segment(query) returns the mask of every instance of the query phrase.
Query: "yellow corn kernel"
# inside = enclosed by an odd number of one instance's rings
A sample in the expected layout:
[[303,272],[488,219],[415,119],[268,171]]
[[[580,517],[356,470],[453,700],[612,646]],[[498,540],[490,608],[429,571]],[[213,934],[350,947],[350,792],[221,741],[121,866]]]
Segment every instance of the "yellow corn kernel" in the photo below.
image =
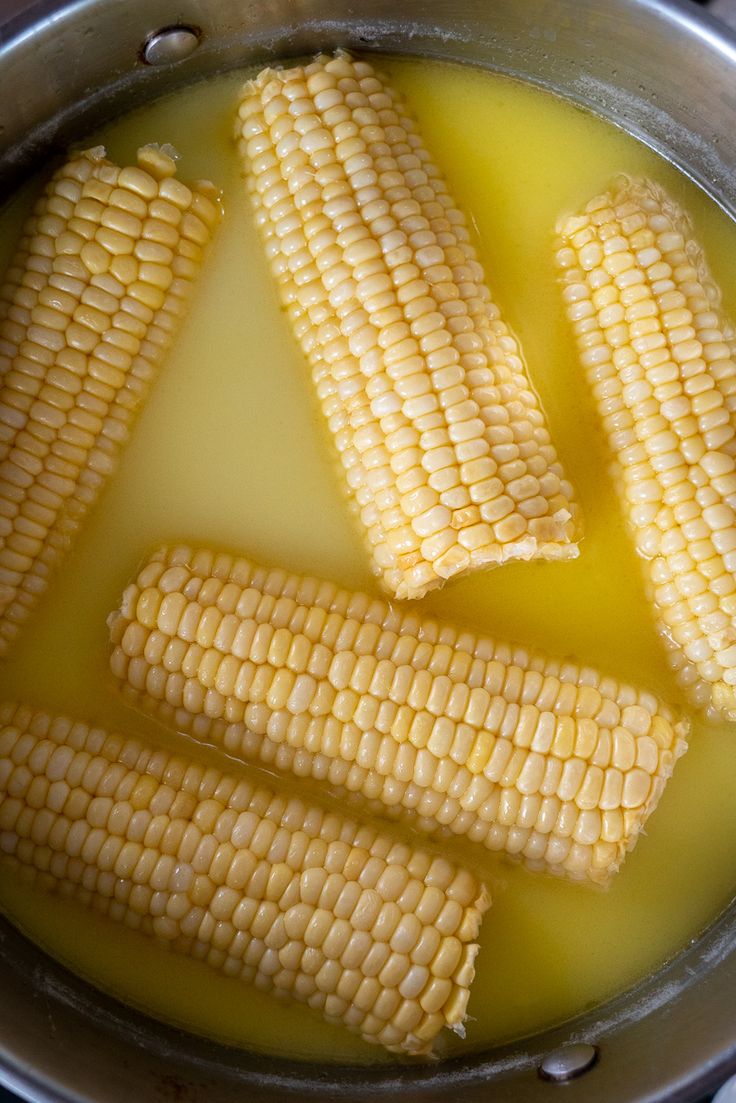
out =
[[[159,939],[178,952],[190,954],[195,939],[211,966],[263,988],[285,992],[371,1041],[398,1052],[426,1054],[443,1026],[462,1032],[482,916],[491,902],[485,886],[466,870],[297,799],[288,800],[248,781],[86,725],[14,704],[0,707],[0,861],[34,872],[41,884],[83,899],[97,910]],[[426,884],[431,884],[439,905],[431,916],[421,906]],[[425,966],[412,963],[429,945],[433,955]],[[393,915],[392,936],[380,919],[388,911]],[[375,961],[389,960],[389,937],[392,960],[376,975]]]
[[711,718],[736,719],[736,430],[733,415],[736,404],[736,335],[721,311],[721,297],[686,214],[657,184],[623,177],[610,192],[591,200],[582,214],[561,221],[557,261],[562,271],[563,295],[613,459],[614,479],[640,556],[662,639],[674,669],[695,704]]
[[[375,801],[385,813],[419,818],[422,829],[460,834],[524,859],[530,866],[577,878],[606,882],[634,844],[685,745],[686,725],[650,694],[581,668],[485,638],[338,587],[207,551],[172,546],[156,553],[124,594],[120,609],[111,616],[112,669],[128,696],[170,724],[217,743],[232,755],[323,779]],[[187,670],[187,641],[224,609],[232,620],[228,632],[212,640],[212,649]],[[615,838],[610,837],[611,814],[604,848],[601,811],[628,811]],[[619,779],[603,784],[608,766]],[[185,675],[189,693],[179,692]],[[188,604],[183,592],[199,596]]]
[[454,576],[514,559],[574,557],[577,553],[576,508],[515,340],[492,302],[462,215],[453,204],[403,105],[366,64],[342,54],[301,67],[265,71],[243,90],[237,132],[254,209],[281,298],[310,367],[317,394],[339,455],[349,502],[361,521],[374,571],[388,591],[398,597],[419,597]]
[[[191,293],[196,266],[186,278],[173,279],[173,270],[189,244],[178,230],[167,240],[171,261],[154,263],[136,258],[135,250],[146,231],[146,218],[165,188],[170,188],[174,162],[158,151],[145,146],[138,154],[139,166],[122,169],[106,160],[101,147],[75,156],[54,175],[30,216],[0,291],[0,466],[0,656],[5,655],[110,472],[174,332],[183,301]],[[198,224],[200,237],[208,240],[219,219],[217,197],[212,186],[203,182],[189,198],[187,217]]]

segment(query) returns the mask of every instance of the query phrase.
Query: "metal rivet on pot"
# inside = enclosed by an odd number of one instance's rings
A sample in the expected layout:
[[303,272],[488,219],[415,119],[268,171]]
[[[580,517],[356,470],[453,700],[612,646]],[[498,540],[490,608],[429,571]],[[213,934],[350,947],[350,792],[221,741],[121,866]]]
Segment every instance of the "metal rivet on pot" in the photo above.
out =
[[195,29],[185,26],[173,26],[162,29],[151,35],[146,41],[142,49],[142,57],[145,63],[155,66],[173,63],[184,59],[192,54],[199,44],[199,34]]
[[596,1048],[590,1044],[582,1043],[575,1043],[562,1046],[548,1053],[543,1059],[539,1067],[539,1073],[542,1078],[557,1082],[564,1082],[582,1074],[592,1067],[598,1056]]

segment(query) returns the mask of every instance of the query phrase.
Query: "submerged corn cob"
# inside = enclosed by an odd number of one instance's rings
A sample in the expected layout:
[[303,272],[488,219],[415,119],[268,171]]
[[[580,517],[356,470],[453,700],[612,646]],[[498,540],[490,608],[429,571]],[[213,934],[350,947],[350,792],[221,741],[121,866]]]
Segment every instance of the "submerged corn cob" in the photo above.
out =
[[150,146],[139,151],[138,165],[121,168],[107,161],[101,148],[89,150],[66,163],[52,178],[30,217],[0,292],[0,656],[5,654],[110,472],[183,313],[202,260],[202,252],[219,217],[214,188],[203,182],[190,189],[176,179],[173,159]]
[[399,597],[419,597],[452,576],[513,558],[568,557],[577,554],[572,489],[563,476],[539,403],[528,381],[516,342],[492,304],[464,222],[404,108],[369,65],[342,55],[284,71],[267,70],[247,86],[240,106],[238,132],[252,200],[281,297],[312,370],[313,379],[342,464],[351,503],[362,520],[374,570],[389,591]]
[[623,178],[614,191],[590,201],[582,215],[568,218],[561,224],[558,262],[564,273],[564,296],[614,461],[614,476],[638,550],[646,562],[646,575],[662,635],[683,685],[712,718],[721,714],[736,721],[736,342],[733,328],[720,313],[720,296],[686,216],[659,187],[648,181]]
[[618,867],[656,803],[684,745],[685,726],[652,696],[570,662],[557,662],[346,591],[330,583],[260,568],[242,559],[179,547],[157,552],[123,596],[121,610],[111,616],[112,669],[132,697],[167,721],[199,738],[212,739],[237,758],[253,759],[358,792],[397,814],[412,813],[424,830],[446,829],[523,858],[532,866],[602,882]]
[[30,871],[41,886],[55,888],[226,973],[303,1002],[372,1041],[401,1052],[426,1053],[444,1025],[462,1033],[482,916],[490,901],[485,887],[469,872],[366,827],[162,750],[22,706],[0,707],[0,851]]

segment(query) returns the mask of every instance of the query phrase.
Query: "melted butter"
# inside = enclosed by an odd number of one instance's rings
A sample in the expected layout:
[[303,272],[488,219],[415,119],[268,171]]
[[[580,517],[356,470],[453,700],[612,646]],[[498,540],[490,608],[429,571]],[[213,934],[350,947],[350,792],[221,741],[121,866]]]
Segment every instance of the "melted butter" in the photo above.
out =
[[[89,143],[104,140],[113,158],[129,158],[146,141],[171,141],[181,153],[181,178],[210,177],[223,187],[227,213],[192,308],[115,477],[44,601],[0,673],[0,696],[26,700],[175,745],[182,740],[126,710],[116,698],[107,669],[106,617],[141,561],[158,542],[180,539],[241,551],[255,558],[372,589],[363,551],[344,508],[303,362],[280,313],[245,198],[231,134],[234,102],[242,77],[228,76],[178,93],[108,126]],[[424,608],[488,633],[576,656],[677,699],[645,602],[639,571],[605,472],[606,457],[561,305],[553,262],[553,230],[559,214],[578,208],[620,172],[650,174],[691,210],[717,279],[733,292],[726,308],[736,316],[736,230],[720,211],[663,160],[607,124],[529,86],[475,71],[430,63],[391,61],[386,67],[409,100],[461,206],[471,213],[494,296],[519,336],[568,474],[578,489],[587,529],[579,561],[518,564],[455,582],[423,603]],[[736,881],[736,740],[732,732],[695,723],[690,747],[637,849],[606,892],[533,874],[457,841],[446,848],[493,879],[495,903],[485,919],[466,1039],[445,1038],[448,1053],[522,1036],[596,1004],[654,971],[709,923],[729,899]],[[236,1045],[320,1060],[382,1060],[380,1053],[300,1007],[282,1007],[270,997],[181,957],[74,904],[30,890],[0,868],[0,904],[22,929],[55,956],[123,1000],[167,1020]],[[7,258],[29,197],[27,190],[0,217],[0,266]]]

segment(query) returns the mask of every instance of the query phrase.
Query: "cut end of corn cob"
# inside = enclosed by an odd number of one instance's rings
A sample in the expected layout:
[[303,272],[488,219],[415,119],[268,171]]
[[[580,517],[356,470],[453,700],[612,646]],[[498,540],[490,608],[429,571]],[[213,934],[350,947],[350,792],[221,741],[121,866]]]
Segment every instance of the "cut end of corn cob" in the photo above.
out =
[[322,581],[258,567],[247,560],[175,546],[157,552],[123,595],[121,607],[110,619],[112,645],[111,668],[129,697],[173,726],[222,746],[230,755],[321,780],[375,802],[394,815],[406,816],[426,832],[452,832],[524,860],[533,868],[602,883],[618,868],[658,801],[675,762],[684,751],[687,725],[651,695],[572,662],[561,662],[492,640]]
[[103,146],[76,155],[54,174],[29,218],[0,291],[0,656],[5,655],[114,466],[158,367],[182,317],[202,261],[203,251],[220,216],[218,193],[208,181],[188,187],[175,178],[176,162],[163,150],[149,145],[140,149],[136,166],[119,167],[106,159]]
[[0,853],[44,888],[58,890],[223,972],[281,996],[294,998],[393,1052],[427,1054],[443,1026],[462,1032],[482,917],[490,902],[487,890],[470,872],[374,830],[191,761],[62,717],[10,704],[0,707]]
[[237,133],[255,214],[281,298],[310,367],[317,394],[337,451],[349,500],[362,525],[374,571],[388,591],[399,598],[417,598],[459,574],[516,559],[574,557],[577,553],[577,510],[515,340],[492,301],[466,227],[404,106],[367,63],[342,54],[301,67],[265,71],[243,90]]
[[661,635],[683,687],[710,718],[736,719],[736,342],[732,324],[721,315],[721,297],[687,216],[661,188],[649,181],[622,177],[611,191],[592,200],[582,213],[562,220],[557,260],[563,274],[565,302],[613,457],[616,486],[641,556]]

